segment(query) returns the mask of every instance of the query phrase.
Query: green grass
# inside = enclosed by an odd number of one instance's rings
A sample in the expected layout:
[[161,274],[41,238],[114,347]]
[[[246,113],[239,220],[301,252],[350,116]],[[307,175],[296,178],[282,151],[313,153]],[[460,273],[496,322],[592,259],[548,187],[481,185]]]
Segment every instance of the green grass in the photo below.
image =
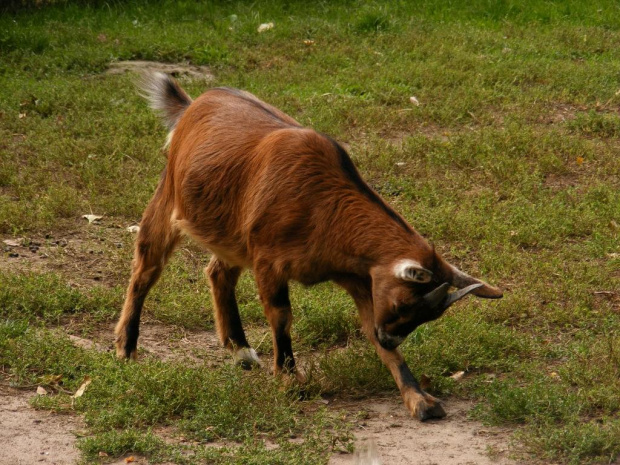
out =
[[[53,245],[52,239],[80,237],[82,246],[64,252],[60,249],[36,267],[3,249],[0,270],[0,357],[2,369],[13,384],[40,383],[62,373],[62,389],[74,392],[87,374],[94,384],[73,407],[85,416],[90,435],[80,443],[86,461],[98,460],[99,450],[115,456],[129,451],[177,463],[325,463],[332,447],[347,447],[345,422],[332,412],[310,408],[312,401],[299,401],[294,390],[280,390],[265,373],[243,373],[230,367],[203,368],[148,358],[136,367],[115,362],[111,356],[74,348],[65,333],[91,334],[115,321],[130,271],[131,236],[120,232],[138,221],[166,162],[161,150],[166,132],[135,91],[132,76],[103,74],[111,61],[152,60],[209,65],[215,82],[181,80],[193,97],[210,85],[236,86],[250,91],[301,121],[344,142],[364,177],[446,256],[463,269],[505,289],[505,299],[492,302],[468,298],[439,320],[416,330],[402,348],[416,375],[429,377],[433,394],[478,400],[474,415],[482,421],[514,427],[519,449],[539,459],[565,463],[611,463],[620,453],[619,310],[620,162],[618,143],[620,9],[615,2],[396,2],[207,2],[79,2],[58,0],[46,6],[15,8],[0,15],[0,231],[2,239],[20,237]],[[328,284],[309,289],[293,286],[294,344],[301,358],[313,359],[308,393],[366,398],[388,392],[397,397],[394,383],[361,335],[353,304],[343,292]],[[202,270],[208,261],[195,246],[184,244],[147,300],[145,316],[176,327],[213,330],[211,302]],[[241,311],[255,345],[267,330],[250,272],[243,275],[237,292]],[[61,388],[58,395],[37,401],[38,407],[66,411],[72,403]],[[162,426],[194,439],[193,446],[163,440],[157,433]],[[103,282],[92,282],[83,259],[94,248]],[[81,214],[105,214],[103,226],[87,225]],[[465,381],[456,384],[448,375],[466,369]],[[274,22],[274,29],[260,34],[255,30],[262,22]],[[206,446],[215,439],[227,442],[223,450]],[[290,433],[307,439],[301,444],[288,441]],[[260,344],[263,352],[271,350],[269,336]],[[324,437],[317,433],[318,424],[330,432]],[[280,446],[265,448],[265,439]]]

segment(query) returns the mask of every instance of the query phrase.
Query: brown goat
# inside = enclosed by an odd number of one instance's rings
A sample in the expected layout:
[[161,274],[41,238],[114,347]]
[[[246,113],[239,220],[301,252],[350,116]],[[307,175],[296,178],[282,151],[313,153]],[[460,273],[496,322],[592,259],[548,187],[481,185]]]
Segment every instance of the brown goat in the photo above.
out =
[[[482,298],[501,298],[501,291],[458,270],[444,259],[363,181],[345,150],[332,139],[300,125],[294,119],[248,93],[230,88],[212,88],[194,101],[169,77],[160,73],[147,77],[142,87],[153,108],[161,112],[170,130],[168,162],[156,191],[143,216],[136,244],[133,271],[121,317],[115,329],[118,357],[136,357],[140,314],[146,295],[159,276],[182,234],[187,234],[214,254],[205,271],[211,282],[217,331],[223,344],[232,351],[236,360],[245,366],[261,364],[244,333],[235,296],[235,285],[244,267],[253,270],[264,311],[273,331],[274,371],[297,375],[290,337],[292,317],[288,283],[291,279],[307,285],[332,280],[350,293],[359,311],[363,329],[396,381],[408,409],[421,420],[446,416],[440,401],[421,390],[397,348],[407,335],[422,323],[438,318],[451,304],[470,292]],[[450,285],[461,290],[448,294]]]

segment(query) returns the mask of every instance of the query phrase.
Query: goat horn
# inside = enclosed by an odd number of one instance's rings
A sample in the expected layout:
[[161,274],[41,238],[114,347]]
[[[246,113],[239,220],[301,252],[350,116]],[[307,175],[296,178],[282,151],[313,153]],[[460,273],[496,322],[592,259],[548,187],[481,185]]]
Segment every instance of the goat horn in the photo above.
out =
[[472,291],[484,285],[481,283],[476,283],[461,289],[448,295],[447,299],[443,302],[442,306],[446,309],[455,302],[459,300],[465,296]]
[[423,299],[426,304],[429,308],[434,308],[440,305],[446,298],[448,294],[448,290],[450,286],[450,283],[444,283],[432,291],[424,295]]

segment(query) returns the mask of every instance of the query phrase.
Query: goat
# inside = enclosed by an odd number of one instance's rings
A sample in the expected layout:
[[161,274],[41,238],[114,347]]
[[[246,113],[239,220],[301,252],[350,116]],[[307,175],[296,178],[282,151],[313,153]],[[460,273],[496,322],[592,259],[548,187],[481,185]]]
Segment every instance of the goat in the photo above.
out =
[[[275,373],[288,373],[303,381],[303,375],[296,369],[290,334],[292,319],[288,282],[292,280],[309,285],[331,280],[349,292],[358,309],[363,330],[396,381],[408,410],[421,420],[446,416],[441,402],[421,389],[397,348],[417,326],[440,317],[450,305],[469,293],[486,298],[501,298],[503,292],[461,271],[449,263],[363,180],[345,150],[330,137],[302,126],[288,115],[244,91],[228,88],[212,88],[193,101],[173,79],[161,72],[145,77],[142,87],[152,107],[162,115],[169,130],[167,164],[154,195],[143,214],[136,243],[132,274],[122,313],[115,329],[117,356],[135,359],[141,311],[145,297],[160,275],[183,233],[193,238],[213,254],[205,271],[210,281],[217,331],[222,344],[231,351],[237,362],[245,366],[260,365],[260,360],[245,337],[235,296],[235,286],[244,267],[253,270],[265,314],[272,330]],[[449,294],[450,285],[460,289]]]

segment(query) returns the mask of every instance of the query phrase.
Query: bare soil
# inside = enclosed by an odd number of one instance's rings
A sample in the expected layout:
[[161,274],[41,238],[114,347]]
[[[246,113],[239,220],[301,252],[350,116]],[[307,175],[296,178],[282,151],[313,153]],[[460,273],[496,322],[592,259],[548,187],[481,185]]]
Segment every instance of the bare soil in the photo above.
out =
[[151,72],[163,72],[171,75],[175,77],[187,77],[191,79],[200,79],[210,81],[214,79],[209,67],[192,65],[187,63],[166,63],[147,61],[120,61],[111,63],[106,73],[109,74],[123,74],[127,72],[134,72],[138,73]]
[[76,463],[79,458],[79,452],[75,447],[76,433],[84,427],[79,416],[59,414],[34,409],[28,404],[29,398],[36,396],[34,387],[31,392],[25,393],[21,391],[9,390],[0,391],[0,445],[0,463],[16,465],[51,464],[56,465],[71,465]]
[[[331,404],[331,408],[357,414],[360,418],[354,426],[356,449],[354,454],[333,454],[328,465],[491,465],[509,465],[518,463],[506,456],[510,430],[485,427],[477,422],[467,419],[467,413],[473,405],[462,401],[448,401],[446,406],[449,412],[448,417],[443,420],[421,423],[413,418],[406,412],[398,398],[376,398],[354,401],[336,401]],[[32,392],[10,390],[0,393],[0,440],[4,446],[0,450],[0,463],[20,465],[42,464],[71,465],[78,462],[79,453],[75,447],[76,436],[84,427],[79,416],[53,413],[32,408],[27,401],[36,394]],[[133,456],[137,463],[149,463],[144,457]],[[123,464],[129,453],[111,463]]]
[[[191,331],[183,328],[162,324],[145,319],[140,326],[140,333],[138,345],[138,358],[153,357],[166,361],[178,361],[182,360],[186,363],[200,363],[212,367],[219,366],[224,363],[232,361],[232,357],[221,344],[215,331]],[[73,343],[78,346],[85,348],[94,348],[100,351],[114,351],[113,343],[114,339],[114,323],[99,329],[93,336],[93,340],[70,336]]]
[[[447,400],[445,405],[448,415],[445,419],[422,423],[410,416],[397,396],[392,398],[370,399],[343,404],[348,411],[363,411],[362,418],[355,426],[356,453],[352,454],[336,454],[331,457],[328,465],[488,465],[492,464],[509,465],[517,463],[507,456],[510,431],[505,429],[489,428],[467,418],[467,414],[473,405],[467,402]],[[336,401],[334,408],[342,406]]]

